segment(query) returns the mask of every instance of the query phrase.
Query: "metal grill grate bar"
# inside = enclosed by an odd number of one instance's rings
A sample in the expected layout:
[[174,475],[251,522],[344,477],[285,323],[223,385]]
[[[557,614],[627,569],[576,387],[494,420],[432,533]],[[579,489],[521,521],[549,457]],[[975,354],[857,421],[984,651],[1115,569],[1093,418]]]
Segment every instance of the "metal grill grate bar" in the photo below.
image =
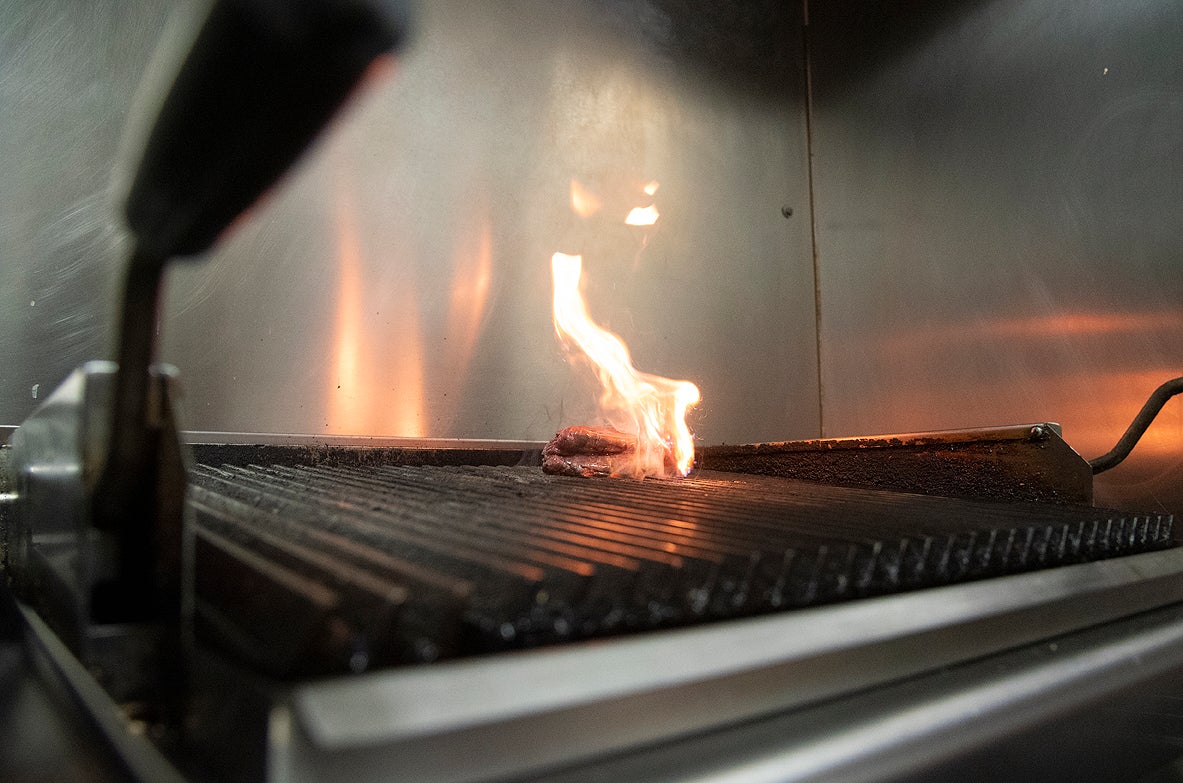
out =
[[[684,480],[589,480],[545,475],[535,468],[469,467],[198,466],[194,471],[191,498],[210,563],[232,561],[254,574],[261,568],[240,552],[258,553],[289,573],[299,573],[341,598],[337,619],[350,629],[336,650],[321,656],[321,667],[333,670],[346,656],[356,668],[360,648],[365,665],[420,660],[682,624],[925,587],[1170,546],[1173,519],[1165,515],[1135,516],[1092,507],[992,503],[818,485],[771,477],[701,471]],[[234,616],[211,604],[210,635],[232,645]],[[286,649],[274,661],[291,659]],[[373,613],[384,602],[391,611]]]

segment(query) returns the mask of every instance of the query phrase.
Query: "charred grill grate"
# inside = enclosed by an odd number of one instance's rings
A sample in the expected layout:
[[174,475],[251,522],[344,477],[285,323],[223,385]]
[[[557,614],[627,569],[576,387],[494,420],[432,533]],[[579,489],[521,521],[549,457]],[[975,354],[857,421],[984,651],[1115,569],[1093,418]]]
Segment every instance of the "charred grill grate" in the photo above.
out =
[[1137,516],[1084,506],[1005,504],[833,487],[777,478],[702,471],[685,480],[594,480],[549,476],[534,468],[476,467],[200,466],[193,471],[190,503],[195,512],[196,610],[198,631],[273,674],[286,676],[434,659],[718,619],[912,589],[1169,547],[1172,519],[1158,514]]

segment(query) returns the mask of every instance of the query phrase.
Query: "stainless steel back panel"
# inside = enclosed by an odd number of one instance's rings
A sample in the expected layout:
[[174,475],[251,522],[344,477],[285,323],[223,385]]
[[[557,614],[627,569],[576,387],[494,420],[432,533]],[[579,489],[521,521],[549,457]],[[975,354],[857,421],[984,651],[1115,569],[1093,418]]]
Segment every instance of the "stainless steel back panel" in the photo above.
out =
[[[391,79],[364,94],[301,165],[206,263],[179,268],[171,276],[163,327],[164,357],[182,369],[187,427],[212,430],[546,439],[560,426],[590,419],[595,395],[587,368],[566,364],[550,321],[549,258],[554,251],[584,252],[592,316],[624,336],[640,369],[699,382],[705,400],[694,427],[704,442],[811,436],[819,427],[799,8],[768,2],[733,7],[633,0],[591,3],[422,3],[417,36]],[[85,25],[66,1],[4,8],[2,149],[4,161],[3,285],[0,419],[15,422],[74,365],[106,352],[118,254],[117,188],[109,183],[127,167],[114,161],[126,113],[147,111],[132,97],[166,19],[160,3],[88,5]],[[600,193],[605,208],[593,219],[577,221],[568,202],[572,177]],[[662,215],[653,229],[623,226],[628,209],[654,202]],[[661,184],[652,199],[641,190],[651,180]]]
[[[364,95],[303,164],[210,260],[173,274],[163,330],[165,357],[184,373],[186,426],[193,429],[544,440],[557,426],[591,418],[593,394],[585,368],[566,365],[550,328],[547,261],[552,251],[585,252],[592,313],[627,338],[641,369],[698,381],[705,396],[694,425],[702,443],[763,441],[1060,420],[1068,442],[1088,457],[1106,451],[1155,385],[1183,370],[1183,273],[1179,268],[1183,98],[1183,10],[1167,0],[1124,3],[1012,0],[907,4],[815,3],[809,7],[819,311],[814,301],[801,9],[770,2],[718,5],[655,0],[422,4],[419,35],[391,81]],[[0,160],[0,422],[17,423],[77,364],[107,354],[120,244],[117,179],[128,169],[120,139],[129,115],[149,111],[136,85],[161,80],[151,55],[166,27],[165,3],[0,3]],[[1126,464],[1097,481],[1099,503],[1183,509],[1183,407],[1175,401]],[[574,220],[566,201],[572,177],[600,190],[607,207],[591,222]],[[653,179],[661,218],[654,230],[620,226],[622,212],[647,200],[638,188]]]
[[[810,23],[824,424],[827,436],[988,425],[1047,417],[1062,423],[1066,440],[1088,458],[1111,447],[1152,390],[1183,372],[1183,134],[1183,7],[1168,0],[1115,3],[1060,0],[997,0],[993,2],[810,3]],[[1171,503],[1183,508],[1183,405],[1174,401],[1125,465],[1098,479],[1097,502]]]

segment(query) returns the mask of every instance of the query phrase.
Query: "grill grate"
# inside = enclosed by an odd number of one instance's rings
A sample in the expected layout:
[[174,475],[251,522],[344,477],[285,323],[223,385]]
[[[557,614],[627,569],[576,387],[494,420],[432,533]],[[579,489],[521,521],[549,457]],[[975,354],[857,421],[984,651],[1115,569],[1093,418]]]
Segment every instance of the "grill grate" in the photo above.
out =
[[778,478],[702,471],[685,480],[592,480],[544,475],[536,468],[466,467],[202,466],[195,468],[189,501],[196,514],[197,630],[273,674],[285,676],[441,658],[718,619],[919,588],[1166,547],[1172,542],[1170,516],[1136,515],[1082,506],[991,503],[819,485]]

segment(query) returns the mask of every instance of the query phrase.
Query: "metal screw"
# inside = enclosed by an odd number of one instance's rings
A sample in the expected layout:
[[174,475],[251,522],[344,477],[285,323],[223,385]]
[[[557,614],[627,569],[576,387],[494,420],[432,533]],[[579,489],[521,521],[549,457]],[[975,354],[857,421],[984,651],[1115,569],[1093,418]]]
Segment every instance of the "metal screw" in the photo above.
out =
[[1047,439],[1049,436],[1048,429],[1041,425],[1032,427],[1030,431],[1030,436],[1032,441],[1037,442]]
[[787,218],[791,217],[793,213],[793,209],[788,206],[782,206],[781,213],[783,217]]

